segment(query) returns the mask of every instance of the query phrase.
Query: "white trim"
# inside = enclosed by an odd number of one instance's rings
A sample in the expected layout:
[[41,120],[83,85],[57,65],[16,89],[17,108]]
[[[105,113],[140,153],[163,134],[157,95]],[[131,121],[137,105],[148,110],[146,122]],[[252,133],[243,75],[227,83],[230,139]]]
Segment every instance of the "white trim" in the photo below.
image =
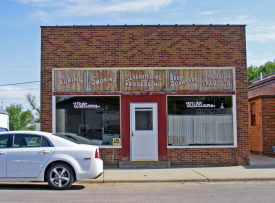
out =
[[234,138],[234,146],[237,147],[237,112],[236,108],[237,110],[236,101],[236,95],[232,95],[233,111],[233,122]]
[[193,146],[167,146],[167,148],[236,148],[236,146],[231,145],[217,146],[219,145],[205,146],[201,146],[197,145],[197,146],[195,145]]
[[162,70],[186,69],[190,70],[191,69],[235,69],[235,67],[228,66],[230,67],[223,66],[223,67],[114,67],[103,67],[105,68],[85,67],[86,68],[80,67],[66,68],[52,68],[52,70],[137,70],[137,69],[138,68],[138,70]]
[[[134,115],[136,111],[136,108],[143,108],[143,109],[148,107],[153,109],[146,109],[147,110],[152,110],[153,114],[153,132],[155,137],[154,138],[154,142],[152,146],[155,149],[153,157],[149,159],[159,160],[158,159],[158,119],[159,121],[158,114],[158,103],[156,102],[130,102],[130,144],[130,159],[131,161],[135,160],[139,160],[140,157],[133,157],[133,142],[132,133],[135,132],[135,123]],[[143,157],[142,160],[144,160]]]
[[106,145],[96,145],[100,148],[122,148],[122,146],[116,146],[108,145],[110,146]]
[[54,96],[52,96],[52,133],[56,133],[56,97]]

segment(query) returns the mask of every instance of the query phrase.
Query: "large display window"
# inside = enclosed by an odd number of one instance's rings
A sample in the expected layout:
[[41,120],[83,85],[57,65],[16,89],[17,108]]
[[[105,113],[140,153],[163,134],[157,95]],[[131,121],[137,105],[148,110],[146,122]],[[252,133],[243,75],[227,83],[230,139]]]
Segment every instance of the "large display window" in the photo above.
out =
[[232,145],[234,144],[233,111],[233,101],[232,96],[167,96],[168,108],[168,146],[203,146]]
[[120,130],[120,97],[116,96],[76,96],[70,97],[60,96],[56,96],[56,134],[60,135],[73,141],[89,144],[100,145],[120,145],[121,141]]

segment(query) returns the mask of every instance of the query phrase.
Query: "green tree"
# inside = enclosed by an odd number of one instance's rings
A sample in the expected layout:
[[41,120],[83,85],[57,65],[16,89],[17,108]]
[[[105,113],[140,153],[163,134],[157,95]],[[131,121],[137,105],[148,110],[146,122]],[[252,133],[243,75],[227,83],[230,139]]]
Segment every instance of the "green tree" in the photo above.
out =
[[265,75],[271,73],[275,71],[275,62],[270,62],[270,61],[266,63],[265,64],[258,67],[259,66],[252,66],[251,64],[251,66],[247,68],[247,71],[248,83],[252,80],[256,78],[260,77],[261,71],[263,75]]
[[6,107],[6,110],[9,114],[9,129],[12,130],[35,130],[34,124],[33,121],[34,118],[30,110],[24,111],[22,111],[23,107],[21,104],[12,104],[8,107]]

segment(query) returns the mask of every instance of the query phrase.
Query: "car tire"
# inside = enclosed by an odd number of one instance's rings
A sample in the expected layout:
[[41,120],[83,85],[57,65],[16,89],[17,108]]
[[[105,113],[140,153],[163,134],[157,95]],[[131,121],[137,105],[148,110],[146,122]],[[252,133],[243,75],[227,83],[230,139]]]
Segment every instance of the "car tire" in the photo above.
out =
[[50,187],[54,189],[61,190],[62,190],[70,188],[74,181],[74,173],[72,169],[68,164],[62,163],[55,163],[49,167],[46,173],[46,179]]

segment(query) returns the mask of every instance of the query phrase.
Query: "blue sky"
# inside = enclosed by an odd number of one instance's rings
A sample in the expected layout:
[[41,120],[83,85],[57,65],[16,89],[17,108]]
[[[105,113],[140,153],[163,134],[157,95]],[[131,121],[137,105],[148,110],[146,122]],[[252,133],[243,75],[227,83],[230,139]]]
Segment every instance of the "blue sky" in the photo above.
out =
[[122,25],[127,24],[129,25],[180,24],[188,25],[193,24],[243,24],[247,25],[246,29],[247,49],[247,66],[254,65],[261,65],[268,61],[274,61],[275,57],[275,23],[274,0],[160,0],[0,0],[0,69],[1,73],[0,88],[0,108],[3,104],[4,109],[12,103],[18,104],[22,104],[25,110],[31,108],[25,98],[26,93],[31,93],[37,97],[37,104],[40,104],[40,83],[38,82],[16,85],[7,85],[10,84],[23,83],[36,81],[40,81],[40,65],[41,31],[40,26],[70,25]]

